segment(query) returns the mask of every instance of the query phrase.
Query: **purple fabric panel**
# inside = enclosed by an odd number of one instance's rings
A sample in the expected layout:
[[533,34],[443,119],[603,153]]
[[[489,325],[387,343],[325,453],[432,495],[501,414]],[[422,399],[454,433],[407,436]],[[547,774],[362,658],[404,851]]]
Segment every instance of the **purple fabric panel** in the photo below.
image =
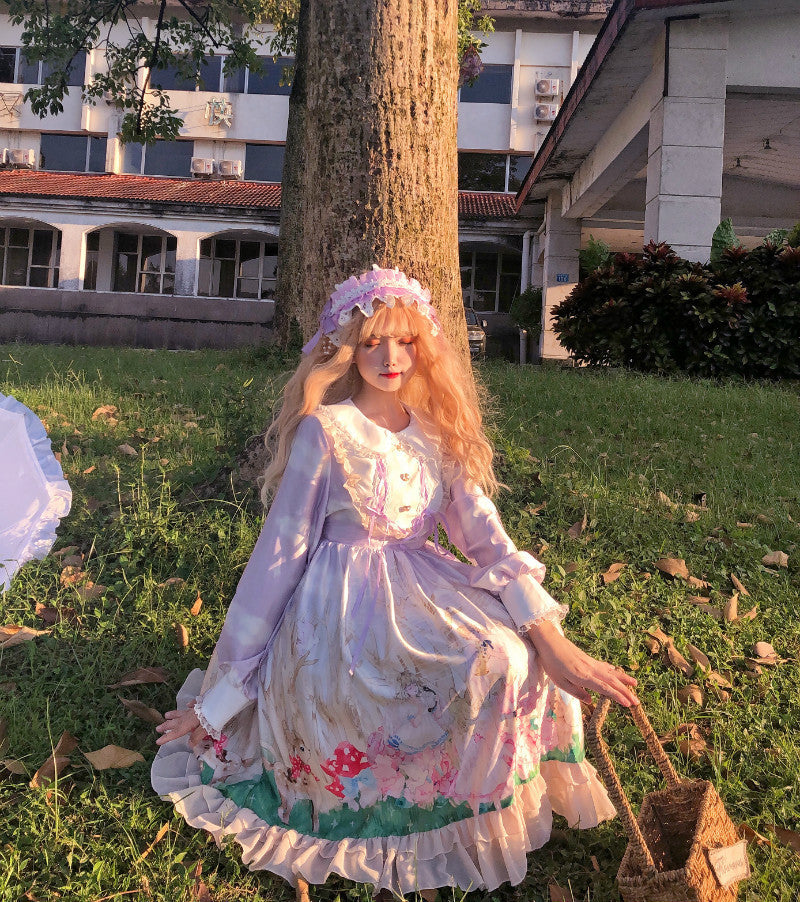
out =
[[216,647],[216,658],[232,684],[240,686],[248,697],[255,698],[256,688],[249,683],[290,600],[305,571],[311,555],[319,543],[325,517],[330,479],[330,452],[327,438],[318,419],[310,415],[302,421],[296,433],[287,467],[249,561],[239,582]]

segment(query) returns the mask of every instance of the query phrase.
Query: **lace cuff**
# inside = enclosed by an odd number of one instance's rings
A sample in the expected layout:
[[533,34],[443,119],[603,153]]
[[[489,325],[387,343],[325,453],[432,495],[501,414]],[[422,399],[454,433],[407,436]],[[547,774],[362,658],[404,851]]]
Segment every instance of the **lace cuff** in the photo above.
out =
[[530,573],[520,576],[500,591],[500,597],[519,632],[523,634],[531,626],[544,618],[560,624],[568,612],[568,607],[557,602]]
[[223,675],[214,686],[198,697],[195,702],[194,709],[199,721],[208,734],[218,740],[222,734],[223,727],[242,710],[252,703],[251,699],[238,687],[233,684],[226,675]]

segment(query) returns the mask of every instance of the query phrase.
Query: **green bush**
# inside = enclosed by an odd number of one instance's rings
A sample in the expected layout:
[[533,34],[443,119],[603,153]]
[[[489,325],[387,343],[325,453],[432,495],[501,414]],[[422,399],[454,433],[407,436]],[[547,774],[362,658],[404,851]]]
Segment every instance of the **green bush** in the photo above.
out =
[[514,298],[510,308],[509,315],[512,322],[517,328],[526,330],[533,341],[539,338],[542,326],[542,288],[530,286]]
[[609,264],[588,275],[554,311],[554,330],[564,345],[581,363],[622,366],[643,371],[667,373],[681,372],[701,376],[743,375],[757,377],[800,377],[800,248],[768,242],[749,252],[740,246],[727,247],[716,262],[705,265],[680,259],[667,244],[648,244],[641,259],[629,254],[616,254]]

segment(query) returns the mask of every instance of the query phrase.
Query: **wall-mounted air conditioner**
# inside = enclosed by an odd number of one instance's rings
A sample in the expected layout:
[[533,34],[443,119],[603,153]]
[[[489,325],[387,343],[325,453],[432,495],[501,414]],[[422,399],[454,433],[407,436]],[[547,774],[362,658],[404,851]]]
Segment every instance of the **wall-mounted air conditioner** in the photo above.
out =
[[554,97],[560,94],[561,83],[559,79],[543,78],[537,80],[535,84],[535,93],[537,97]]
[[190,172],[193,177],[209,177],[215,174],[215,160],[211,158],[193,157],[191,159]]
[[36,169],[37,156],[36,152],[33,148],[15,149],[6,148],[3,152],[3,164],[15,168]]
[[542,122],[553,122],[557,117],[560,105],[552,103],[535,104],[534,116],[536,120]]
[[226,179],[242,179],[243,175],[243,164],[241,160],[223,160],[218,162],[217,166],[219,177]]

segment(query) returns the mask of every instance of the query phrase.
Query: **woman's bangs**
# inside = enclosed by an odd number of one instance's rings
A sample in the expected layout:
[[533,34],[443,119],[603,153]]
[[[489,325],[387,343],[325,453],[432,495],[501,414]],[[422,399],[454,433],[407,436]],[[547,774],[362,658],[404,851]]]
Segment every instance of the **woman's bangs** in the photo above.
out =
[[418,319],[416,315],[416,308],[412,305],[406,306],[398,300],[393,307],[380,303],[375,303],[375,312],[372,317],[365,319],[362,331],[361,340],[372,337],[387,335],[402,337],[410,336],[414,338],[419,334]]

